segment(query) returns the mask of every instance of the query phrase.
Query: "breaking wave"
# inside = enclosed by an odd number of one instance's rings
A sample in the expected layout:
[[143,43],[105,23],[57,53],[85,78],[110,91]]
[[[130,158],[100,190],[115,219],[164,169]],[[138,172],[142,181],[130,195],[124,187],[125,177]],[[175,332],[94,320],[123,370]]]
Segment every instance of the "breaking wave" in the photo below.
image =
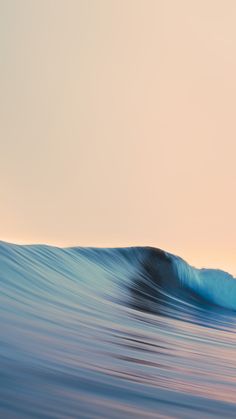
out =
[[1,317],[0,352],[0,416],[6,418],[74,418],[187,417],[235,417],[236,376],[235,339],[236,281],[230,274],[219,270],[194,268],[178,257],[161,250],[149,247],[118,248],[114,249],[79,248],[62,248],[40,245],[21,246],[0,242],[0,311]]

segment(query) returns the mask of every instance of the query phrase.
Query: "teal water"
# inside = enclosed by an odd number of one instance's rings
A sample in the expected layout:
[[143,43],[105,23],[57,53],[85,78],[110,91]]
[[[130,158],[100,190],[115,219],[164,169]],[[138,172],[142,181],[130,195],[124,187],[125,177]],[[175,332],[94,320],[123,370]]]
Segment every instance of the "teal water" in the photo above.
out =
[[102,249],[70,248],[66,249],[44,246],[20,246],[0,242],[0,314],[1,318],[0,349],[0,418],[209,418],[234,418],[236,414],[236,318],[234,308],[236,304],[236,282],[229,274],[215,270],[197,270],[189,266],[181,259],[160,250],[148,248]]

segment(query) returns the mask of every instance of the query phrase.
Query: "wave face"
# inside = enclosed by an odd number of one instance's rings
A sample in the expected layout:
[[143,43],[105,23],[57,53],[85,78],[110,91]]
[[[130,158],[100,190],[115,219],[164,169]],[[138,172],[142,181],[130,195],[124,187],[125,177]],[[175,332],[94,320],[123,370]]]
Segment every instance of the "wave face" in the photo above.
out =
[[236,411],[236,315],[236,281],[232,276],[219,270],[195,269],[180,258],[158,249],[142,247],[114,249],[74,248],[64,249],[40,245],[22,246],[0,242],[0,308],[1,322],[0,345],[0,418],[197,418],[236,417]]

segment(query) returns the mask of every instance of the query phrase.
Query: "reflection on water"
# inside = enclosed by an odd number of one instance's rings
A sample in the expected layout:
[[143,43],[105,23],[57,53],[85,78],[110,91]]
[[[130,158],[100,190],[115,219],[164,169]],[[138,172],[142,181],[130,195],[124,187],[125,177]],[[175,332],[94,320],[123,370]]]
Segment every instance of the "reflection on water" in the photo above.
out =
[[163,418],[236,417],[236,349],[234,312],[209,304],[190,291],[177,286],[172,263],[162,252],[144,248],[100,250],[92,249],[60,249],[41,246],[15,246],[2,243],[0,249],[0,278],[1,288],[0,301],[1,323],[0,348],[0,418]]

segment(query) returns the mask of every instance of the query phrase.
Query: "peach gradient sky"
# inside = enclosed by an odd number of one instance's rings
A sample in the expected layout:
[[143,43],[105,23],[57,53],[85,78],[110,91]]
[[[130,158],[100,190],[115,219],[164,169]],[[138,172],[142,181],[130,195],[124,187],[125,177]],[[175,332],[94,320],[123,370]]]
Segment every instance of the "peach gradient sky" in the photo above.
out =
[[236,274],[236,222],[235,165],[236,143],[236,0],[123,0],[36,0],[0,0],[0,112],[1,116],[0,133],[0,238],[7,241],[24,243],[39,242],[62,245],[122,246],[131,245],[154,245],[178,254],[193,264],[225,268]]

